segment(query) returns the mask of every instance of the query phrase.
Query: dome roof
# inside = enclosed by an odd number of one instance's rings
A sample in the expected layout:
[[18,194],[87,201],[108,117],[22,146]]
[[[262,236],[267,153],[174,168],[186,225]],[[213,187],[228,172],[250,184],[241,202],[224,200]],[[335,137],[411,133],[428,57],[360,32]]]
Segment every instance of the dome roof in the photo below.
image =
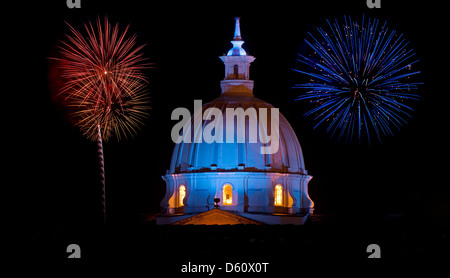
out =
[[[233,47],[226,56],[219,57],[225,64],[225,76],[221,83],[222,92],[221,96],[197,109],[196,113],[186,125],[186,133],[180,136],[185,138],[175,146],[168,174],[189,172],[232,171],[275,172],[307,174],[305,169],[302,151],[298,140],[292,128],[288,122],[278,111],[272,112],[275,107],[268,103],[253,96],[253,80],[249,80],[249,67],[255,58],[247,54],[242,48],[243,41],[240,32],[239,18],[235,18],[235,32],[232,43]],[[210,140],[205,143],[204,134],[208,134],[212,137],[223,137],[219,140]],[[272,120],[277,118],[275,112],[278,116],[278,134],[276,127],[272,128]],[[210,120],[201,120],[207,116]],[[267,150],[270,145],[271,149],[267,152],[262,149]],[[213,114],[213,110],[220,115]],[[243,113],[237,115],[238,110]],[[184,140],[187,136],[190,140]]]
[[[245,143],[238,143],[236,126],[237,116],[235,119],[235,130],[233,143],[228,143],[223,140],[223,143],[212,142],[208,143],[203,140],[201,143],[186,143],[183,141],[176,145],[173,153],[169,173],[198,172],[223,171],[237,171],[299,173],[306,174],[302,151],[296,135],[289,123],[280,112],[279,117],[279,146],[278,151],[272,154],[261,154],[261,147],[265,146],[258,137],[257,143],[252,143],[249,137],[249,118],[247,117],[245,124]],[[256,119],[260,119],[260,108],[267,108],[267,122],[261,126],[265,131],[270,130],[270,110],[274,107],[270,104],[251,95],[233,94],[227,93],[202,106],[202,115],[209,108],[217,108],[222,112],[223,118],[223,126],[225,131],[228,107],[234,109],[241,107],[245,112],[248,108],[255,108],[251,110],[256,112]],[[197,130],[192,138],[192,142],[196,142],[194,139],[204,133]],[[201,129],[204,131],[210,120],[202,121]],[[194,122],[194,115],[191,119],[191,123]],[[227,137],[224,131],[223,138]]]

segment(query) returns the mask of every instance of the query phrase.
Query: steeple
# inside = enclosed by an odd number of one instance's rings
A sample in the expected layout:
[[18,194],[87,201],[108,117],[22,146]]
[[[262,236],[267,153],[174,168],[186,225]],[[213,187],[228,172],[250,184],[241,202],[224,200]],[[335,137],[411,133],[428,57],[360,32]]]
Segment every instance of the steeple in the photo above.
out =
[[255,57],[247,55],[246,51],[242,47],[243,41],[241,36],[240,27],[240,17],[235,17],[235,30],[233,39],[231,42],[233,46],[228,52],[226,56],[222,56],[218,57],[225,63],[225,78],[221,82],[222,94],[229,93],[235,95],[253,95],[253,81],[249,79],[249,71],[250,63],[254,61]]
[[228,51],[227,56],[244,56],[246,55],[246,51],[242,48],[242,45],[244,42],[241,37],[239,17],[236,17],[235,20],[235,30],[233,40],[230,42],[233,44],[233,48]]
[[241,37],[240,29],[240,25],[239,21],[240,19],[241,18],[237,17],[235,19],[235,31],[233,39],[233,41],[242,40]]

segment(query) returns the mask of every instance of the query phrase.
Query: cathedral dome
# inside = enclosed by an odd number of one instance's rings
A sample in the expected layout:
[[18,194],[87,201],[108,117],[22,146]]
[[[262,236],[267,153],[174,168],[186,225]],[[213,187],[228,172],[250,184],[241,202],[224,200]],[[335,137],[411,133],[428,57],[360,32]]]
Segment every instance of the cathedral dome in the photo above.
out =
[[176,143],[172,156],[170,168],[163,177],[166,184],[166,193],[161,202],[161,208],[164,215],[156,219],[159,224],[181,223],[216,224],[248,223],[248,219],[267,224],[303,224],[314,209],[314,204],[308,194],[308,183],[312,178],[305,169],[302,150],[296,135],[291,126],[277,108],[253,95],[253,81],[249,77],[250,64],[256,59],[241,48],[244,42],[240,34],[239,18],[235,18],[235,33],[232,42],[233,46],[227,54],[219,57],[225,64],[225,76],[221,82],[221,96],[203,105],[201,100],[194,100],[194,110],[192,116],[187,108],[176,108],[172,114],[172,119],[183,119],[172,128],[171,138]]
[[[262,154],[261,149],[270,144],[265,144],[258,138],[257,142],[253,142],[249,136],[251,126],[249,117],[234,118],[234,136],[229,144],[223,138],[223,143],[214,142],[210,143],[203,141],[199,143],[194,143],[199,136],[204,135],[205,127],[210,121],[202,121],[201,132],[196,131],[192,143],[188,143],[182,142],[176,145],[172,157],[169,173],[179,173],[195,171],[237,171],[241,170],[258,172],[262,171],[306,174],[302,150],[296,135],[289,123],[281,114],[279,114],[278,149],[275,153]],[[255,114],[256,119],[261,119],[260,109],[265,108],[268,112],[268,121],[260,123],[259,129],[266,130],[270,130],[270,113],[272,105],[255,97],[239,94],[224,94],[212,101],[206,104],[202,107],[203,117],[205,117],[205,112],[210,108],[216,108],[220,110],[223,116],[223,123],[224,131],[227,124],[228,113],[235,111],[238,107],[245,111],[249,111]],[[245,143],[239,143],[238,132],[238,121],[243,121],[245,132]],[[254,130],[258,129],[255,125]],[[226,134],[222,135],[225,139]]]

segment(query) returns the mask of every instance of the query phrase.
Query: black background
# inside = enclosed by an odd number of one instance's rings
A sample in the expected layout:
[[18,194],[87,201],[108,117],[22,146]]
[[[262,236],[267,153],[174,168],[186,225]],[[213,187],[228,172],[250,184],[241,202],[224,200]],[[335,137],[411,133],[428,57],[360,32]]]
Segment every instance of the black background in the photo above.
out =
[[[365,248],[371,239],[388,242],[385,257],[394,256],[397,244],[393,232],[403,239],[403,232],[423,226],[448,224],[450,215],[448,182],[445,178],[448,165],[447,131],[448,89],[446,74],[448,65],[447,27],[443,4],[426,1],[382,1],[382,9],[368,9],[364,1],[261,1],[247,4],[236,1],[202,4],[186,1],[182,3],[147,1],[82,1],[82,9],[68,9],[64,1],[35,1],[7,7],[3,12],[4,30],[2,42],[7,70],[5,77],[3,131],[7,166],[3,187],[9,192],[3,195],[8,202],[8,215],[12,216],[13,242],[45,249],[43,257],[66,262],[65,248],[69,243],[86,242],[89,247],[82,248],[85,261],[105,255],[117,245],[141,258],[157,254],[177,257],[180,262],[189,254],[197,254],[198,261],[215,260],[209,247],[229,244],[249,261],[270,256],[271,248],[280,248],[289,260],[295,260],[294,255],[306,257],[309,251],[320,257],[335,243],[354,258],[366,258]],[[165,185],[161,177],[169,166],[174,144],[169,136],[175,121],[170,121],[170,114],[176,107],[185,107],[193,111],[193,99],[201,99],[205,103],[219,96],[224,67],[218,56],[230,50],[235,16],[241,16],[241,31],[246,51],[257,59],[251,64],[251,77],[255,82],[254,95],[278,107],[294,129],[302,146],[307,170],[314,177],[309,184],[309,193],[315,204],[315,212],[339,219],[337,224],[326,224],[346,235],[347,244],[338,236],[325,233],[329,226],[300,227],[238,228],[243,230],[233,231],[228,228],[159,228],[142,224],[142,214],[159,212],[159,202],[165,194]],[[347,14],[359,20],[363,14],[388,21],[388,25],[405,35],[420,61],[414,69],[421,70],[420,101],[414,104],[413,118],[393,137],[385,137],[382,144],[362,145],[338,143],[322,130],[313,130],[313,120],[301,116],[308,108],[305,103],[293,101],[301,91],[290,89],[295,84],[305,80],[291,69],[301,66],[296,61],[296,54],[307,49],[304,40],[308,32],[326,24],[326,19],[342,18]],[[143,130],[132,140],[117,142],[113,139],[104,144],[106,178],[108,225],[102,228],[96,143],[87,140],[73,127],[62,109],[53,100],[49,58],[57,55],[57,42],[70,32],[64,21],[79,29],[88,21],[105,16],[124,27],[129,23],[131,33],[137,33],[139,44],[146,44],[145,54],[154,65],[147,70],[153,110]],[[366,234],[357,233],[354,227],[364,227],[394,213],[409,220],[406,226],[375,229]],[[403,249],[414,248],[416,256],[438,252],[429,245],[416,250],[414,240],[407,237],[401,244]],[[185,242],[193,234],[205,240],[187,245],[177,252],[179,242]],[[448,245],[448,228],[435,236]],[[15,248],[17,257],[27,256],[23,249]],[[180,263],[167,264],[174,272],[178,271]],[[168,258],[153,260],[154,267]],[[355,232],[359,236],[348,236],[347,230]],[[252,233],[262,234],[252,242]],[[159,249],[149,248],[154,244],[162,244]],[[279,238],[286,238],[285,244],[277,242]],[[259,248],[248,247],[255,241]]]

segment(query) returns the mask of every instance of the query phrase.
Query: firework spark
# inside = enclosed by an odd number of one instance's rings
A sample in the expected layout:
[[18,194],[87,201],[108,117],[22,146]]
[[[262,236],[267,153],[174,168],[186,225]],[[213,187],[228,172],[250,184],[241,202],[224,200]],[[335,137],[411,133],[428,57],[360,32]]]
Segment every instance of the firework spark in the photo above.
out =
[[101,128],[103,141],[113,136],[120,138],[135,134],[148,114],[149,107],[148,102],[149,98],[145,91],[146,79],[142,70],[148,67],[143,56],[142,49],[145,45],[137,46],[136,35],[127,36],[129,26],[120,34],[118,23],[112,26],[105,17],[103,24],[98,18],[95,27],[90,22],[84,25],[85,35],[68,24],[71,34],[66,36],[67,41],[63,41],[60,50],[62,58],[57,59],[61,67],[61,77],[64,81],[64,85],[60,88],[59,95],[64,97],[72,111],[77,125],[89,139],[97,140],[98,134],[97,127]]
[[100,125],[102,132],[102,137],[105,141],[114,135],[120,141],[122,136],[126,138],[130,135],[137,134],[140,127],[144,125],[144,120],[147,118],[149,109],[148,103],[149,97],[145,90],[145,85],[139,82],[127,80],[127,90],[131,92],[124,95],[115,95],[109,96],[102,94],[95,98],[88,97],[84,94],[79,94],[72,96],[69,100],[69,104],[73,111],[73,117],[77,120],[76,124],[85,136],[93,141],[97,140],[97,127]]
[[309,100],[314,106],[305,116],[313,115],[316,122],[315,128],[322,124],[328,124],[326,131],[333,136],[338,136],[338,140],[345,137],[346,141],[351,141],[356,133],[359,142],[365,136],[370,144],[371,134],[375,134],[381,143],[381,136],[393,135],[393,128],[398,129],[407,122],[405,118],[411,117],[412,108],[404,101],[419,100],[419,95],[409,92],[418,88],[418,83],[409,82],[410,77],[421,72],[411,70],[412,66],[418,62],[412,49],[407,48],[409,43],[402,35],[388,28],[386,22],[380,25],[379,20],[369,18],[366,22],[363,16],[361,24],[346,16],[342,25],[336,19],[333,23],[327,20],[329,29],[317,28],[318,33],[316,37],[309,33],[311,39],[305,41],[313,51],[313,55],[308,56],[300,55],[298,60],[309,67],[310,71],[293,70],[311,77],[309,83],[295,85],[294,88],[309,89],[306,93],[299,96],[296,100]]

